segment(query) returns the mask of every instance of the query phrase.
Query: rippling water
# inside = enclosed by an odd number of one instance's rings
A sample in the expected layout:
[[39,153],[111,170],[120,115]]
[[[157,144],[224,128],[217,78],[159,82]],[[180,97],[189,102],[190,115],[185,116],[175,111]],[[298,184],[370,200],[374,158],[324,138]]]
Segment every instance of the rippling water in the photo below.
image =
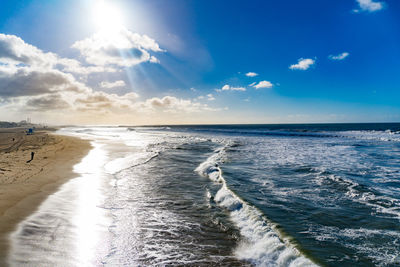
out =
[[400,124],[330,124],[324,125],[181,126],[169,127],[94,127],[61,129],[61,133],[89,138],[95,147],[75,169],[77,176],[48,198],[34,214],[21,223],[11,237],[13,247],[8,258],[12,265],[37,265],[89,266],[110,265],[145,266],[149,265],[260,266],[399,266],[400,260]]

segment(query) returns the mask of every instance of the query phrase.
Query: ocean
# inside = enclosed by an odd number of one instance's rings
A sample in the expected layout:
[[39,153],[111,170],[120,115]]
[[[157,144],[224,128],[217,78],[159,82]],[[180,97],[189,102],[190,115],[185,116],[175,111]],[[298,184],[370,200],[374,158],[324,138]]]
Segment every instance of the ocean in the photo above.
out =
[[42,203],[38,210],[20,224],[10,238],[12,245],[8,261],[14,266],[282,266],[400,266],[400,123],[383,123],[379,124],[329,124],[174,126],[122,127],[71,127],[60,129],[59,133],[91,140],[94,149],[75,167],[76,178],[69,181]]

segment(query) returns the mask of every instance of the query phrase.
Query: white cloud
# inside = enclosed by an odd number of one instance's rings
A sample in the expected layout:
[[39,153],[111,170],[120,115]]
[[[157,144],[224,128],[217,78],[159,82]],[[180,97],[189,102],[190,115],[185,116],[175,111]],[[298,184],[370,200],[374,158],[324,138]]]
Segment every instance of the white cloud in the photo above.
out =
[[272,88],[273,86],[273,84],[271,82],[267,81],[261,81],[257,84],[253,85],[253,87],[257,89],[266,88]]
[[253,86],[258,82],[251,82],[253,83],[249,84],[249,86]]
[[208,94],[205,96],[201,95],[195,98],[194,100],[202,100],[206,98],[207,96],[207,100],[210,101],[214,101],[215,99],[214,95],[212,94]]
[[375,12],[383,9],[385,5],[384,2],[377,1],[371,0],[356,0],[360,8],[361,9],[356,9],[353,11],[358,12],[362,11],[371,12]]
[[196,102],[194,102],[188,99],[182,99],[172,96],[166,96],[162,98],[155,97],[146,100],[146,101],[138,103],[136,106],[143,112],[149,112],[161,111],[170,113],[174,113],[185,112],[189,113],[205,111],[217,111],[222,109],[217,109],[209,107],[207,104],[203,104]]
[[110,111],[115,112],[132,109],[133,105],[138,98],[137,94],[132,92],[124,95],[109,94],[101,92],[97,92],[84,84],[79,82],[70,74],[64,73],[58,70],[50,69],[41,71],[26,67],[22,67],[13,72],[5,72],[0,69],[0,97],[6,101],[5,106],[10,105],[15,109],[23,111],[53,111],[69,109],[69,112],[88,111]]
[[126,86],[126,84],[123,80],[119,80],[114,82],[109,82],[105,81],[101,82],[100,85],[102,88],[106,88],[108,89],[118,87],[122,87]]
[[149,62],[153,63],[160,64],[160,63],[159,59],[153,56],[151,56],[149,60]]
[[242,87],[231,87],[231,86],[227,84],[225,85],[220,89],[218,90],[221,91],[229,91],[227,90],[236,91],[246,91],[246,88]]
[[136,93],[132,92],[122,95],[103,93],[105,92],[92,92],[74,100],[74,105],[76,105],[76,109],[80,111],[104,111],[104,110],[116,112],[123,112],[129,110],[133,110],[134,105],[139,96]]
[[[61,58],[57,55],[53,53],[46,53],[39,49],[25,42],[17,36],[0,34],[0,96],[3,100],[3,105],[14,110],[37,111],[56,110],[69,109],[70,111],[85,110],[93,110],[102,108],[121,109],[133,104],[139,96],[134,93],[129,93],[121,96],[94,91],[93,89],[80,82],[70,73],[64,72],[65,67],[70,68],[87,73],[87,67],[82,66],[79,61],[73,59]],[[61,65],[63,69],[57,69]],[[98,68],[95,65],[90,67]],[[121,84],[121,80],[117,83]]]
[[11,68],[7,70],[4,68],[0,69],[0,97],[9,98],[9,97],[30,96],[52,93],[61,91],[78,92],[84,93],[88,91],[88,88],[77,82],[71,74],[67,74],[57,70],[51,69],[43,70],[27,67],[22,67],[18,68]]
[[59,58],[57,62],[57,66],[60,66],[62,70],[63,71],[67,72],[81,75],[85,75],[93,73],[115,72],[117,72],[117,69],[113,67],[107,66],[84,66],[78,61],[74,59],[63,58]]
[[50,52],[46,53],[36,47],[26,43],[20,38],[14,35],[0,34],[0,63],[11,65],[23,65],[42,69],[50,69],[57,68],[62,70],[62,71],[79,74],[88,74],[96,72],[116,72],[115,68],[100,66],[84,66],[78,61],[74,59],[62,58],[55,54]]
[[69,103],[63,99],[62,95],[60,94],[47,94],[49,95],[45,95],[34,97],[29,98],[26,103],[25,106],[26,109],[32,111],[41,111],[67,109],[71,107]]
[[329,57],[328,58],[332,60],[336,60],[339,61],[343,60],[349,56],[350,54],[347,52],[343,52],[343,53],[336,55],[329,55]]
[[128,67],[145,62],[159,63],[158,59],[150,54],[150,52],[164,52],[155,41],[146,35],[142,35],[123,29],[116,34],[110,36],[99,33],[94,34],[90,37],[80,41],[75,42],[72,46],[72,48],[78,49],[88,63],[98,66],[110,66],[108,65],[123,67]]
[[253,77],[258,76],[258,74],[254,72],[249,72],[245,74],[247,77]]
[[41,50],[33,46],[26,43],[20,38],[14,35],[0,34],[0,61],[7,64],[22,64],[34,66],[44,68],[48,68],[54,66],[57,62],[58,58],[55,54],[51,53],[45,53]]
[[215,96],[214,98],[213,94],[207,94],[207,100],[211,101],[215,100]]
[[297,64],[290,65],[290,67],[289,68],[293,70],[306,70],[310,68],[311,66],[315,64],[315,60],[308,58],[306,59],[300,58]]

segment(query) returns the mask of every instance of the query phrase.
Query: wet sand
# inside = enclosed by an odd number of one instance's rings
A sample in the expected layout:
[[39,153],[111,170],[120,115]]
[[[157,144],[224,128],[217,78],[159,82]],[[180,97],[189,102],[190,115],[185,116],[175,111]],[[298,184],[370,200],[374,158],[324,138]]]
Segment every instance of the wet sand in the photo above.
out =
[[[36,210],[42,202],[50,194],[56,191],[59,187],[69,179],[74,178],[73,166],[81,161],[81,160],[89,151],[92,145],[87,141],[72,137],[57,135],[48,131],[39,131],[32,135],[26,135],[23,129],[19,128],[9,129],[4,129],[0,128],[0,266],[7,266],[6,259],[9,247],[8,237],[11,232],[16,229],[17,224]],[[27,163],[31,158],[31,152],[35,153],[32,161]]]

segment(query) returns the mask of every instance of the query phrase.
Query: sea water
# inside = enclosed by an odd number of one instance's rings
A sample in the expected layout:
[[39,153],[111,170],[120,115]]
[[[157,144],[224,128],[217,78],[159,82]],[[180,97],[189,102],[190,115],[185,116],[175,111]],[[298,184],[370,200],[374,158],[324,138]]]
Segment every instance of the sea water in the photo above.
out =
[[20,224],[10,238],[12,246],[9,257],[10,265],[62,266],[149,266],[153,265],[232,266],[400,266],[400,124],[311,124],[307,125],[233,125],[209,126],[129,127],[73,127],[61,129],[58,133],[78,136],[92,141],[93,149],[75,168],[76,178],[69,181],[42,203],[38,210]]

